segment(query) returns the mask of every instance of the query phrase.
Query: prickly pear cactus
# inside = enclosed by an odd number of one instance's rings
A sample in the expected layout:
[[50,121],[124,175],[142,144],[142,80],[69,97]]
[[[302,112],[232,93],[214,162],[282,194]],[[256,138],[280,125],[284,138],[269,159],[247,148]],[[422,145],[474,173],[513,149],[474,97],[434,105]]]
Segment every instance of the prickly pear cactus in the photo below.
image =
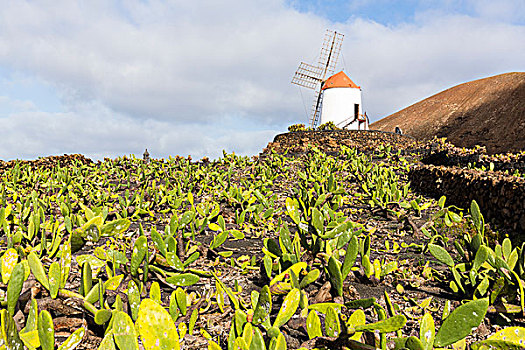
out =
[[276,318],[273,326],[277,328],[281,327],[284,324],[294,315],[296,311],[300,301],[300,293],[299,289],[293,288],[288,294],[285,298]]
[[66,283],[69,276],[70,269],[71,265],[71,247],[70,238],[61,246],[60,253],[60,263],[61,271],[60,288],[64,288]]
[[128,301],[131,311],[131,315],[133,320],[137,320],[138,314],[140,303],[141,298],[140,297],[140,293],[139,289],[134,281],[131,280],[128,284],[128,288],[127,293],[128,297]]
[[38,333],[41,346],[42,350],[54,350],[55,341],[53,321],[51,315],[47,310],[43,310],[39,315],[38,324]]
[[176,300],[178,308],[182,314],[182,315],[186,315],[187,311],[187,296],[185,291],[181,288],[177,288],[175,292]]
[[139,334],[141,336],[142,342],[146,350],[153,349],[159,349],[166,350],[171,349],[176,350],[180,349],[179,336],[177,329],[169,313],[160,305],[151,299],[144,299],[141,303],[138,318],[136,322],[136,327]]
[[311,310],[307,318],[306,323],[306,327],[309,338],[309,339],[313,339],[313,338],[322,336],[321,325],[320,319],[315,310]]
[[134,244],[130,263],[131,275],[135,277],[138,275],[138,269],[140,265],[144,259],[146,255],[147,249],[147,240],[145,236],[141,236],[137,238]]
[[405,324],[407,319],[404,315],[398,315],[391,317],[374,323],[356,326],[355,329],[357,331],[379,331],[379,333],[384,333],[393,332],[402,328]]
[[490,336],[487,340],[478,342],[471,345],[472,350],[499,349],[521,349],[525,347],[525,328],[521,327],[507,327]]
[[410,350],[424,350],[424,347],[420,340],[416,337],[415,336],[411,336],[406,339],[405,347]]
[[263,322],[268,316],[272,308],[272,299],[269,287],[266,284],[262,289],[259,296],[254,312],[253,317],[253,323],[257,325]]
[[452,258],[448,252],[442,247],[431,243],[432,244],[428,244],[428,248],[431,254],[439,261],[450,267],[454,267],[454,262]]
[[338,314],[337,313],[333,307],[329,307],[326,314],[325,319],[325,330],[326,336],[331,337],[338,337],[341,332],[341,327]]
[[487,311],[489,304],[488,298],[484,298],[467,302],[454,310],[444,321],[441,327],[435,336],[434,347],[444,347],[454,343],[464,338],[471,333],[473,329],[477,328],[483,320]]
[[338,296],[342,296],[343,294],[343,279],[341,271],[339,264],[333,256],[332,255],[329,259],[328,264],[328,270],[332,287],[336,292]]
[[98,350],[116,350],[113,334],[113,331],[111,330],[107,332],[103,339],[98,348]]
[[316,269],[312,269],[301,281],[299,287],[302,289],[309,285],[311,283],[315,282],[318,278],[320,274],[320,270]]
[[150,287],[150,298],[160,304],[161,302],[161,292],[159,283],[156,281],[152,283]]
[[10,318],[14,315],[14,313],[18,299],[22,290],[23,285],[24,281],[24,268],[22,263],[18,263],[13,269],[12,273],[9,280],[7,290],[7,307]]
[[50,294],[53,299],[57,297],[60,285],[61,275],[61,268],[59,263],[55,261],[51,265],[49,271],[49,280]]
[[129,316],[125,313],[121,311],[117,311],[114,318],[113,325],[113,334],[114,340],[117,346],[121,349],[137,350],[140,348],[138,347],[137,334],[133,322]]
[[112,315],[112,314],[111,310],[105,309],[100,309],[99,311],[98,309],[94,316],[95,323],[99,325],[102,325],[109,321]]
[[8,284],[10,278],[14,268],[16,265],[18,261],[18,254],[15,249],[11,248],[9,248],[4,254],[1,259],[1,270],[2,280],[3,284]]
[[37,324],[38,318],[38,311],[36,299],[33,298],[31,301],[31,306],[27,318],[25,326],[20,332],[20,338],[29,349],[36,348],[40,347],[40,341],[39,341]]
[[350,337],[350,339],[358,341],[360,340],[362,333],[362,332],[354,332],[355,328],[358,326],[365,325],[366,323],[366,317],[364,311],[360,309],[356,310],[356,312],[355,310],[349,318],[346,324],[349,335],[350,333],[355,333]]
[[301,218],[300,210],[299,208],[299,204],[297,200],[288,197],[285,201],[286,209],[288,214],[295,224],[299,225]]
[[83,328],[79,328],[66,339],[67,340],[58,347],[58,350],[72,350],[76,348],[81,342],[83,338],[85,333],[85,329]]
[[358,253],[358,239],[354,234],[350,240],[348,244],[344,261],[341,270],[343,281],[347,277],[352,268],[355,263]]
[[200,277],[194,274],[190,273],[182,273],[180,274],[175,274],[167,278],[166,279],[167,282],[176,286],[187,286],[192,285],[196,283],[200,280]]
[[33,251],[27,256],[27,260],[29,264],[30,268],[31,271],[39,283],[40,282],[48,291],[49,289],[49,282],[47,277],[43,266],[41,261],[40,260]]
[[432,350],[435,336],[435,324],[433,319],[430,313],[425,313],[421,320],[420,325],[420,336],[419,338],[422,344],[424,350]]

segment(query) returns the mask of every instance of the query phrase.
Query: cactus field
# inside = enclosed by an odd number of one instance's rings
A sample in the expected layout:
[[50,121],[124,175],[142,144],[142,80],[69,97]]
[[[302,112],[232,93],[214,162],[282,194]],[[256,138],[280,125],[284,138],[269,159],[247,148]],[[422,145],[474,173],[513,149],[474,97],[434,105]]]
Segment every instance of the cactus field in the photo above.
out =
[[449,204],[445,196],[435,200],[412,191],[407,174],[420,155],[383,145],[368,153],[342,145],[339,154],[329,155],[312,146],[307,152],[292,156],[270,152],[251,158],[224,153],[222,159],[193,161],[189,158],[141,159],[131,156],[94,162],[81,156],[48,157],[33,161],[14,161],[0,164],[0,349],[100,349],[104,350],[163,349],[258,350],[311,349],[525,349],[525,245],[512,241],[488,223],[475,200],[465,209]]

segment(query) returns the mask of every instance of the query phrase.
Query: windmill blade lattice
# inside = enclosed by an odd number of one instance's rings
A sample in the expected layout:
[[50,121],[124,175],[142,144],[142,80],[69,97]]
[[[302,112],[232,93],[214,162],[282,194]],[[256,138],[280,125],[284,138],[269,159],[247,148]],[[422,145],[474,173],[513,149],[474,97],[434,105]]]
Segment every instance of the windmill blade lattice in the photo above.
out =
[[316,127],[320,118],[320,112],[322,104],[322,94],[321,90],[325,80],[334,73],[338,58],[341,48],[344,35],[335,31],[327,30],[321,50],[317,66],[303,62],[301,62],[291,81],[294,84],[314,90],[315,94],[310,119],[310,126]]

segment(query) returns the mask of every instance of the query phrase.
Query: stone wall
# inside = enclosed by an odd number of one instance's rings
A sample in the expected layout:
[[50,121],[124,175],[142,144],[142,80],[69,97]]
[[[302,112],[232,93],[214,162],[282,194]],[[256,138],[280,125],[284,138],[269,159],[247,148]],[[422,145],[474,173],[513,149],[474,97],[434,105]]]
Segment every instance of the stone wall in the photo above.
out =
[[0,160],[0,171],[10,169],[19,163],[19,166],[28,165],[35,167],[42,168],[51,169],[59,164],[62,166],[67,166],[78,163],[83,164],[90,164],[94,162],[92,160],[80,154],[71,154],[69,155],[65,154],[61,156],[51,156],[40,158],[36,160],[13,160],[6,162]]
[[419,143],[414,139],[410,137],[393,133],[370,130],[366,131],[346,130],[323,130],[321,131],[299,131],[286,133],[277,135],[268,145],[263,151],[263,153],[269,153],[274,150],[277,153],[285,153],[294,154],[306,152],[309,145],[318,147],[326,153],[337,153],[342,145],[350,147],[355,147],[364,152],[368,151],[377,150],[378,145],[391,145],[394,149],[404,149],[418,147]]
[[493,222],[504,232],[508,232],[515,241],[525,242],[525,178],[510,176],[497,172],[488,172],[470,169],[452,168],[430,165],[421,165],[412,169],[409,174],[412,188],[417,191],[438,198],[444,194],[447,198],[447,203],[468,209],[473,198],[478,203],[486,222]]

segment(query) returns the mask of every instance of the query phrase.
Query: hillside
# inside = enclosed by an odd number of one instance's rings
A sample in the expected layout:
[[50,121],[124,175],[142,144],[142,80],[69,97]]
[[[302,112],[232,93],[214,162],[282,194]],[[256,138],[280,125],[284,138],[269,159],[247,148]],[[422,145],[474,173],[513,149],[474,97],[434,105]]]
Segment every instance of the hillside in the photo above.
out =
[[[132,350],[183,349],[325,349],[409,349],[456,348],[487,349],[494,344],[500,349],[518,349],[525,340],[525,299],[521,281],[525,280],[525,251],[521,233],[525,232],[525,181],[521,154],[488,156],[478,150],[459,149],[443,141],[420,143],[409,137],[376,131],[304,131],[277,135],[260,156],[251,158],[225,153],[222,159],[194,161],[190,158],[142,159],[124,157],[94,162],[80,155],[46,157],[33,161],[13,161],[1,164],[0,211],[0,344],[9,349]],[[476,156],[478,168],[488,163],[493,170],[435,166],[431,161],[437,153],[454,165]],[[493,218],[504,220],[503,231],[493,231]]]
[[394,131],[395,127],[399,126],[405,134],[412,136],[420,140],[428,140],[434,137],[445,137],[452,143],[460,147],[473,147],[477,145],[486,146],[488,153],[496,153],[515,152],[525,149],[525,72],[520,72],[502,74],[469,82],[455,86],[412,105],[372,124],[371,129],[386,131]]

